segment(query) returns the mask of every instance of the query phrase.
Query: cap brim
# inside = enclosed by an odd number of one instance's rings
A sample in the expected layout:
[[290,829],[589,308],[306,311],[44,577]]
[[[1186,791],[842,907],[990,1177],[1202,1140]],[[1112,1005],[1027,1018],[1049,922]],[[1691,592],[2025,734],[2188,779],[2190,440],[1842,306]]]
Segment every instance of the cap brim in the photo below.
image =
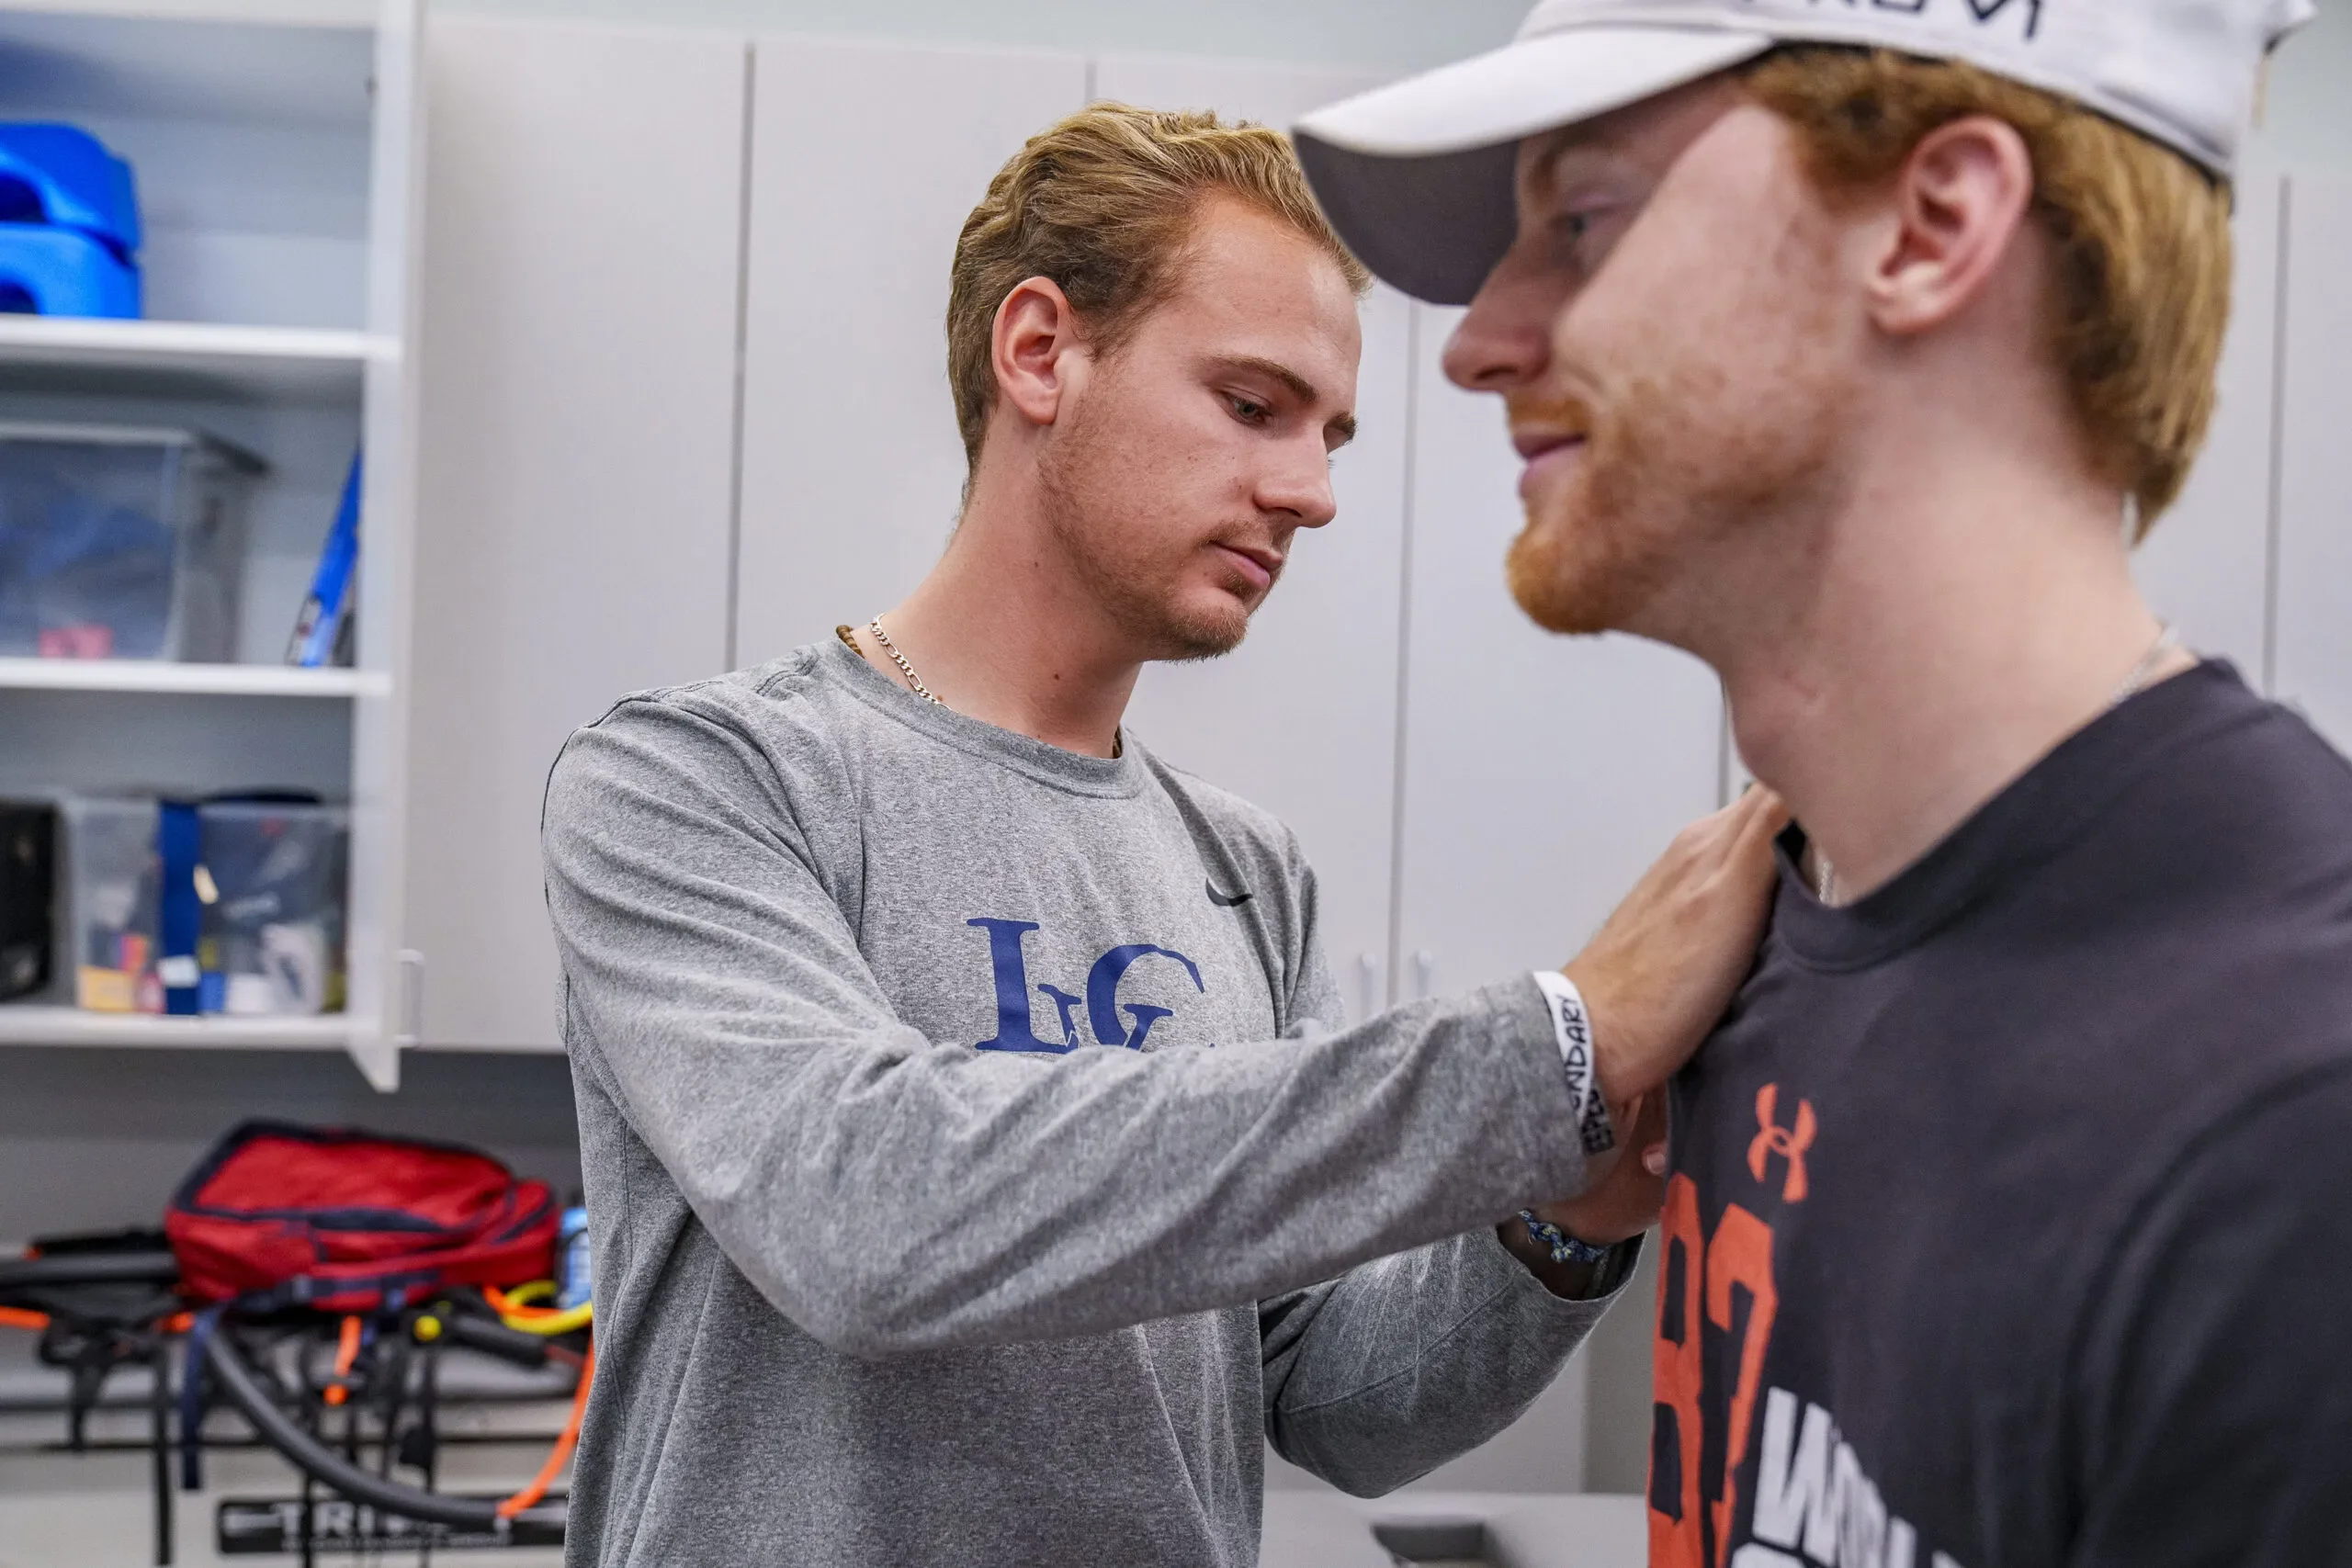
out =
[[1383,281],[1431,304],[1467,304],[1508,249],[1515,230],[1513,175],[1517,143],[1527,136],[1574,125],[1723,71],[1770,50],[1774,40],[1760,33],[1679,28],[1592,28],[1544,35],[1340,102],[1301,118],[1293,133],[1298,154],[1319,203],[1349,248]]

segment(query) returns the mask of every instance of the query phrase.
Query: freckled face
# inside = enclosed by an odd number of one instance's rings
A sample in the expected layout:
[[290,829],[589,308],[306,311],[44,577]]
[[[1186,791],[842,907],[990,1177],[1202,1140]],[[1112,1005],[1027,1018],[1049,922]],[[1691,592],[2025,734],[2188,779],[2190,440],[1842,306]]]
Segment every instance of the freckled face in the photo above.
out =
[[1676,595],[1716,538],[1773,512],[1817,503],[1837,488],[1836,434],[1857,385],[1868,340],[1860,314],[1838,285],[1838,220],[1806,176],[1788,126],[1725,81],[1713,81],[1521,145],[1517,169],[1520,232],[1447,347],[1446,372],[1460,386],[1503,394],[1522,472],[1526,525],[1509,556],[1515,598],[1538,624],[1568,634],[1626,630],[1674,640],[1690,610]]

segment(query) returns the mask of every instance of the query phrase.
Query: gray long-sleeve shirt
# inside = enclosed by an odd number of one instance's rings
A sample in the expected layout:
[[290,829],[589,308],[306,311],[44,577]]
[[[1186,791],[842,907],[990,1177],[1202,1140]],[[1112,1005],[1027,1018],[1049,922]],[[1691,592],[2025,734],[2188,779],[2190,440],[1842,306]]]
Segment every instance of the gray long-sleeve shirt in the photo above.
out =
[[1570,1097],[1543,995],[1527,977],[1337,1032],[1340,1006],[1316,936],[1315,883],[1290,834],[1263,812],[1156,761],[1130,735],[1118,760],[1079,757],[921,702],[832,643],[727,678],[630,698],[570,740],[550,778],[543,831],[594,1247],[599,1360],[574,1481],[571,1564],[1250,1564],[1258,1550],[1263,1431],[1284,1455],[1354,1492],[1385,1491],[1493,1436],[1541,1393],[1602,1309],[1552,1297],[1495,1239],[1498,1217],[1585,1184]]

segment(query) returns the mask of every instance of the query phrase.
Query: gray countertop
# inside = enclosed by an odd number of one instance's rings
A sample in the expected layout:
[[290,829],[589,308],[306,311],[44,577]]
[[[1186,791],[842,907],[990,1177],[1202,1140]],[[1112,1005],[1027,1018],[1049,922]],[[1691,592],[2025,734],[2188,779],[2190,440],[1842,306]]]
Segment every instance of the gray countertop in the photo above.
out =
[[1483,1528],[1486,1556],[1498,1568],[1642,1568],[1646,1560],[1646,1519],[1643,1498],[1633,1495],[1473,1493],[1416,1493],[1385,1499],[1360,1500],[1317,1492],[1270,1491],[1266,1495],[1261,1568],[1392,1568],[1396,1560],[1374,1537],[1376,1527],[1451,1524]]

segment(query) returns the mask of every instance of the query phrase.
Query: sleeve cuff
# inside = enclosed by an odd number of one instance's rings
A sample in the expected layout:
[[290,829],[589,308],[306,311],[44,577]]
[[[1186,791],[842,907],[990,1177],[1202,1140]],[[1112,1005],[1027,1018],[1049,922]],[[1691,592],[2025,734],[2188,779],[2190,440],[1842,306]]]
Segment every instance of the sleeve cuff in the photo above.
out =
[[1617,1298],[1635,1275],[1645,1238],[1638,1235],[1611,1247],[1609,1258],[1597,1267],[1589,1294],[1567,1298],[1555,1293],[1489,1229],[1486,1233],[1485,1249],[1495,1267],[1509,1270],[1521,1312],[1554,1320],[1571,1330],[1588,1326]]

